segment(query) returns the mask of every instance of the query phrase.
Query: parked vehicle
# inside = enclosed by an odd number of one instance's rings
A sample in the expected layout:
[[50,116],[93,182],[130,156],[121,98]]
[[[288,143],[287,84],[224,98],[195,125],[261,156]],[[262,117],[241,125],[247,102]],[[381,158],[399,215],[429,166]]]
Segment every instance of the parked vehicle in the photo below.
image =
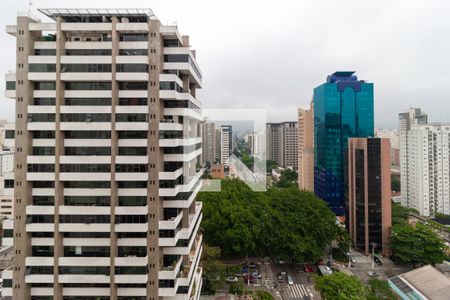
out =
[[293,285],[294,284],[293,279],[290,275],[287,275],[288,284],[291,285]]
[[230,283],[237,282],[238,280],[238,278],[234,276],[228,276],[226,279],[227,282]]
[[375,263],[379,266],[382,266],[383,264],[380,256],[375,254],[374,259]]
[[258,279],[262,278],[262,275],[261,274],[257,272],[253,272],[252,275],[253,278],[258,278]]
[[307,265],[304,266],[304,272],[309,273],[314,273],[314,270],[312,266],[307,264]]
[[368,271],[368,273],[367,273],[369,277],[379,277],[379,274],[377,272],[373,271]]

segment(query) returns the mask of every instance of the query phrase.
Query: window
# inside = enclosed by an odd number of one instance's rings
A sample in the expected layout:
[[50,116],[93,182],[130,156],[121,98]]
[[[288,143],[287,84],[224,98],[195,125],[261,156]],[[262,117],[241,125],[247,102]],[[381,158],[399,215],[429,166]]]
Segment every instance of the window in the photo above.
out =
[[118,183],[118,187],[121,188],[147,188],[147,181],[119,181]]
[[53,270],[53,266],[29,266],[28,268],[27,266],[26,273],[27,275],[46,274],[54,274]]
[[56,83],[54,82],[34,82],[34,90],[55,90],[56,88]]
[[130,41],[147,41],[147,34],[121,34],[120,37],[120,41],[125,41],[123,42]]
[[148,54],[148,50],[146,49],[119,49],[119,55],[142,55],[147,56]]
[[111,72],[111,64],[62,64],[61,68],[61,72],[68,72],[66,73],[73,72],[80,72],[82,73],[87,72],[92,73],[99,72],[97,73]]
[[14,81],[6,81],[6,90],[15,90],[16,88],[16,82]]
[[121,257],[132,256],[143,257],[147,256],[146,246],[119,246],[118,249],[118,256]]
[[147,204],[147,200],[146,196],[119,196],[119,206],[146,206]]
[[116,114],[116,121],[119,122],[147,122],[148,120],[147,118],[148,114],[143,114],[123,113],[121,114]]
[[40,206],[50,206],[54,205],[54,196],[34,196],[32,197],[33,203],[33,205]]
[[108,232],[64,232],[63,234],[64,238],[110,238],[110,233]]
[[111,170],[111,165],[107,164],[60,164],[60,172],[77,173],[109,173]]
[[116,172],[124,173],[128,173],[147,172],[148,170],[148,165],[146,164],[116,164]]
[[121,223],[131,223],[135,224],[140,223],[147,223],[148,219],[148,215],[116,215],[115,218],[116,223],[120,224]]
[[32,133],[32,137],[35,139],[54,139],[55,137],[55,132],[53,131],[33,131]]
[[68,139],[110,139],[111,137],[111,132],[109,131],[66,131],[65,134],[65,138]]
[[189,59],[189,55],[185,54],[171,54],[167,55],[164,55],[164,62],[180,62],[184,63],[189,62],[190,58]]
[[66,49],[65,52],[66,55],[71,56],[107,56],[112,55],[112,50],[110,49]]
[[60,223],[73,223],[82,224],[101,223],[110,223],[110,215],[60,215],[59,217]]
[[147,131],[119,131],[118,134],[118,138],[121,139],[147,139]]
[[5,130],[5,138],[8,139],[14,139],[15,137],[15,130]]
[[110,202],[111,200],[110,196],[64,196],[64,205],[73,206],[110,206]]
[[61,114],[61,122],[111,122],[111,115],[109,114],[96,113],[92,114],[86,113],[77,113],[69,114],[71,113],[67,114]]
[[45,257],[49,257],[53,256],[54,253],[53,248],[55,247],[51,246],[32,246],[32,256]]
[[148,273],[147,266],[119,266],[115,267],[115,274],[146,274]]
[[39,56],[55,56],[56,54],[56,49],[35,49],[34,51],[34,55]]
[[14,179],[5,179],[4,182],[4,188],[14,188]]
[[111,90],[111,82],[65,82],[65,89],[68,90]]
[[[110,275],[110,267],[89,266],[60,266],[59,269],[60,274],[79,274],[81,275],[86,274],[90,274],[97,275],[95,274],[104,275]],[[81,299],[78,295],[76,299]],[[94,297],[97,298],[99,297]]]
[[109,257],[110,255],[110,247],[108,246],[65,246],[64,249],[64,256],[67,257],[75,257],[79,256],[86,257]]
[[29,72],[56,72],[56,65],[54,64],[29,64]]
[[147,155],[147,148],[145,147],[119,147],[118,151],[119,155],[124,156],[142,156]]
[[182,88],[175,82],[166,82],[162,81],[159,83],[160,89],[161,90],[176,90],[178,92],[182,92]]
[[147,82],[119,82],[119,89],[122,90],[147,90],[148,84]]
[[71,156],[75,156],[79,155],[84,156],[94,156],[111,155],[111,148],[109,147],[65,147],[64,150],[65,155]]
[[119,105],[123,106],[127,105],[131,106],[135,105],[137,106],[141,105],[143,106],[147,105],[147,98],[120,98],[119,101]]
[[34,223],[54,223],[54,215],[28,215],[27,218],[27,224]]
[[85,188],[89,189],[96,188],[110,188],[111,186],[110,182],[108,181],[64,181],[64,188],[77,188],[75,189],[81,188],[81,189]]
[[55,122],[55,114],[48,114],[42,113],[36,114],[38,113],[32,114],[29,113],[28,116],[28,122]]
[[148,71],[148,65],[146,64],[117,64],[117,72],[140,72],[147,73]]
[[168,39],[164,40],[164,47],[182,47],[182,45],[178,39]]
[[6,238],[12,238],[13,236],[13,229],[4,229],[3,232],[3,237]]
[[32,181],[32,188],[54,188],[54,181]]
[[46,172],[53,173],[55,170],[55,165],[53,164],[28,164],[28,172]]
[[65,98],[65,105],[72,106],[107,106],[111,105],[111,98]]
[[40,156],[50,156],[55,155],[55,147],[33,147],[32,150],[33,155]]
[[55,98],[34,98],[33,101],[33,105],[53,106],[54,104],[55,106]]

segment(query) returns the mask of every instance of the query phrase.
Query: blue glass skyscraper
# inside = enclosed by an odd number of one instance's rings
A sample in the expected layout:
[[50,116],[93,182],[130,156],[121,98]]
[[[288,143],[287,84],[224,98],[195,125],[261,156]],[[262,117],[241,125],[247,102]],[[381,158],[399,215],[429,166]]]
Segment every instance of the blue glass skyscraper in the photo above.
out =
[[345,209],[346,164],[347,160],[348,137],[368,137],[374,135],[374,99],[373,84],[358,79],[354,72],[348,72],[338,71],[327,77],[327,81],[314,89],[314,145],[315,149],[314,176],[314,189],[317,196],[325,200],[333,211],[338,215],[344,215]]

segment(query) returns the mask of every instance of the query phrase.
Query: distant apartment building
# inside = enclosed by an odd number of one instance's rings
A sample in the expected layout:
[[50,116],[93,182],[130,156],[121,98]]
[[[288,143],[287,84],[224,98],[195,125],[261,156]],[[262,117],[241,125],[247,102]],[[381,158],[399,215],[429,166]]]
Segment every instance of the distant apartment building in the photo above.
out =
[[215,164],[211,166],[211,177],[214,179],[224,179],[225,177],[224,167],[223,165],[219,165]]
[[297,171],[298,167],[298,122],[284,122],[280,123],[266,123],[266,159],[274,161],[280,166],[286,168],[290,167]]
[[307,110],[302,108],[298,108],[298,184],[300,189],[314,192],[314,113],[313,102],[311,102],[310,109]]
[[428,115],[419,108],[410,108],[399,114],[399,126],[398,130],[399,136],[400,162],[401,184],[401,189],[405,189],[405,193],[402,193],[401,202],[403,206],[408,207],[409,203],[407,196],[408,184],[408,167],[411,163],[409,161],[409,157],[407,151],[409,147],[408,140],[408,135],[413,125],[417,125],[428,124]]
[[225,166],[229,166],[230,162],[230,157],[232,153],[233,149],[232,145],[233,141],[233,137],[232,126],[230,125],[223,125],[221,126],[220,127],[220,160],[221,164]]
[[216,145],[217,139],[216,135],[217,133],[216,129],[217,125],[214,123],[208,121],[204,121],[201,126],[202,128],[202,163],[204,166],[208,162],[211,164],[215,163],[220,158],[217,156]]
[[374,137],[374,84],[358,79],[354,72],[338,71],[328,76],[326,82],[315,88],[313,97],[314,105],[314,149],[315,153],[314,162],[314,190],[316,195],[327,202],[328,206],[338,215],[344,215],[346,178],[348,138],[355,137]]
[[254,133],[248,134],[247,139],[247,145],[250,150],[251,154],[252,155],[256,156],[260,156],[264,154],[266,149],[265,144],[265,137],[263,133],[258,133]]
[[367,256],[371,252],[373,247],[384,255],[389,255],[389,244],[391,228],[391,183],[390,140],[378,138],[350,138],[348,141],[348,198],[346,202],[346,217],[347,227],[355,248],[363,251]]
[[15,144],[14,205],[14,234],[8,233],[12,237],[15,249],[14,266],[2,273],[3,284],[2,295],[17,300],[59,299],[70,300],[93,299],[172,299],[199,299],[202,286],[202,269],[199,265],[202,249],[202,235],[199,229],[202,218],[202,204],[196,201],[196,196],[201,187],[202,170],[195,168],[202,151],[200,134],[201,104],[196,97],[196,90],[202,86],[202,76],[188,37],[180,35],[176,26],[163,26],[150,9],[41,9],[43,23],[27,13],[18,15],[16,25],[7,26],[7,32],[16,38],[16,71],[6,75],[6,96],[15,99],[16,115],[15,132],[6,132],[6,143]]
[[390,139],[391,145],[391,164],[398,167],[400,164],[400,140],[399,131],[397,130],[380,129],[376,129],[375,132],[375,136],[381,138],[386,138]]
[[3,150],[0,151],[0,217],[14,218],[14,142],[11,142],[15,135],[15,129],[14,131],[15,123],[7,123],[4,127],[4,139],[2,144]]
[[446,125],[442,124],[426,124],[414,122],[407,130],[401,131],[401,184],[401,200],[402,205],[418,210],[421,215],[426,216],[432,216],[437,213],[450,214],[450,124]]

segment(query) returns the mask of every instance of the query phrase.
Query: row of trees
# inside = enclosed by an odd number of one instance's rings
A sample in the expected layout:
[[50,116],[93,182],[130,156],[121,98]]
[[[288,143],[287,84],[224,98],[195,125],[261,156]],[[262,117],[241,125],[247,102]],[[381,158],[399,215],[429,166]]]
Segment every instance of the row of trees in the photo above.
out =
[[417,223],[413,226],[409,225],[407,220],[410,213],[418,213],[416,210],[400,206],[399,204],[393,203],[392,206],[392,223],[391,250],[395,258],[404,263],[421,264],[433,264],[440,263],[446,259],[445,251],[446,247],[441,238],[436,233],[432,226],[428,224]]
[[377,300],[381,299],[388,300],[396,300],[397,298],[391,290],[386,280],[372,279],[368,280],[367,284],[356,277],[347,275],[341,272],[335,272],[329,275],[321,277],[317,276],[314,280],[315,284],[315,289],[320,292],[323,299],[328,300]]
[[209,245],[219,247],[224,257],[242,257],[254,255],[263,256],[292,256],[297,262],[315,261],[322,256],[324,250],[338,235],[339,229],[335,221],[335,217],[324,202],[311,193],[292,188],[281,189],[277,188],[271,188],[265,193],[253,192],[246,184],[239,180],[223,180],[221,192],[207,192],[199,194],[199,200],[203,202],[203,220],[202,225],[205,241]]

